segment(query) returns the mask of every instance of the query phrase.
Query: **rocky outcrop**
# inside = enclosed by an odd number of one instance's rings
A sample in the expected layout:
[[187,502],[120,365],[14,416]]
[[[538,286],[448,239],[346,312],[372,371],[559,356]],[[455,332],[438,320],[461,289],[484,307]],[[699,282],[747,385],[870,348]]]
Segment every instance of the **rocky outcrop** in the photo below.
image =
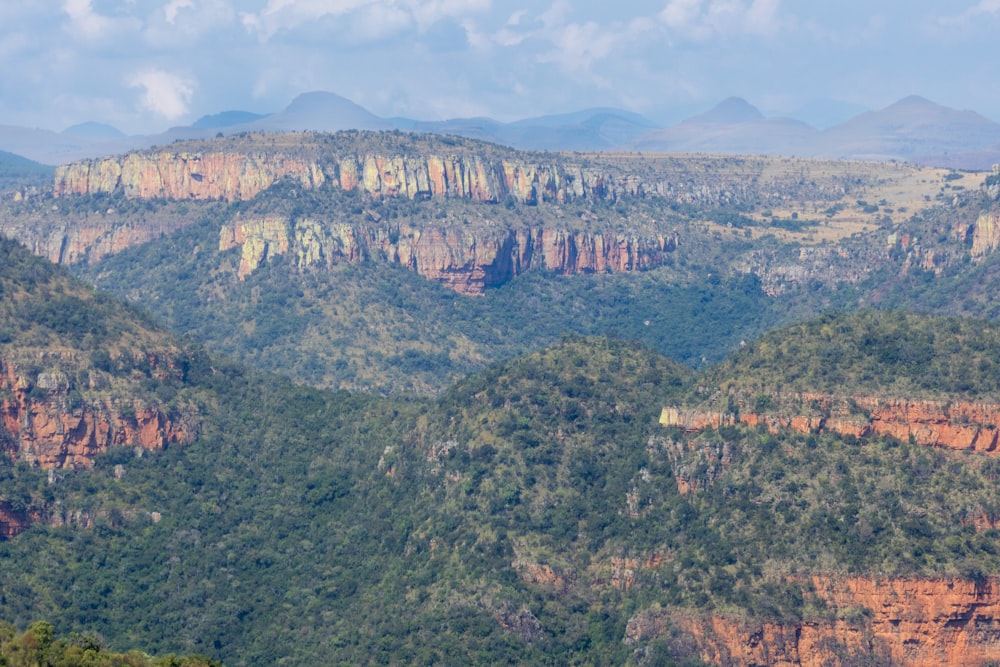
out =
[[750,623],[716,616],[701,618],[686,617],[655,607],[636,614],[626,626],[627,643],[647,641],[675,629],[690,636],[701,659],[712,664],[812,666],[849,663],[910,665],[916,667],[975,665],[1000,660],[1000,580],[993,579],[977,582],[950,579],[930,580],[900,578],[876,579],[859,577],[839,578],[817,576],[802,582],[829,609],[829,619],[791,623]]
[[10,501],[0,501],[0,540],[7,540],[12,538],[24,531],[33,524],[33,519],[26,510],[15,508]]
[[150,210],[120,210],[106,203],[93,202],[89,208],[72,206],[64,202],[53,203],[51,199],[36,197],[22,207],[0,212],[0,234],[20,241],[34,254],[59,264],[93,263],[131,247],[152,241],[180,230],[198,220],[202,211],[214,205],[209,203],[199,204],[186,203],[179,204],[149,203]]
[[1000,214],[985,212],[979,216],[972,229],[972,242],[971,253],[973,257],[981,257],[994,251],[1000,244]]
[[[19,370],[17,366],[0,359],[0,446],[10,458],[45,468],[66,468],[89,467],[97,454],[115,446],[133,446],[148,450],[162,449],[171,444],[187,442],[194,436],[194,427],[189,415],[182,412],[169,413],[160,405],[134,397],[126,398],[107,392],[90,392],[78,386],[68,374],[53,370],[34,373]],[[90,375],[94,384],[104,384],[96,370]]]
[[404,224],[393,225],[376,223],[357,226],[328,223],[309,218],[293,222],[277,215],[257,218],[237,218],[224,225],[220,232],[219,251],[241,248],[239,276],[244,279],[272,256],[289,254],[298,268],[315,267],[328,268],[340,262],[352,262],[367,258],[379,259],[400,265],[463,294],[478,294],[486,288],[500,285],[532,268],[541,267],[559,274],[603,273],[641,270],[657,266],[677,247],[677,236],[640,236],[621,233],[586,232],[525,227],[521,229],[488,229],[475,232],[453,227],[421,227]]
[[673,407],[667,406],[661,411],[660,425],[674,426],[690,432],[739,424],[750,426],[762,425],[774,432],[789,430],[801,433],[831,432],[862,438],[870,435],[889,436],[905,441],[913,440],[917,444],[978,452],[986,454],[997,454],[1000,434],[1000,405],[976,403],[945,402],[864,396],[840,397],[806,394],[777,397],[779,405],[788,406],[794,404],[810,407],[806,413],[771,411],[765,413],[741,409],[738,413]]
[[126,196],[145,199],[204,200],[249,200],[282,178],[293,178],[310,187],[315,187],[325,182],[325,177],[315,164],[307,160],[293,158],[277,153],[252,154],[215,152],[179,153],[162,152],[158,153],[130,153],[126,155],[85,161],[61,166],[56,170],[54,193],[57,197],[72,194],[91,194],[123,192]]
[[[477,142],[407,134],[350,132],[333,134],[258,134],[213,141],[181,143],[168,147],[58,166],[53,189],[57,198],[77,194],[122,193],[132,198],[236,201],[250,199],[277,182],[288,178],[307,188],[334,188],[381,197],[405,197],[410,199],[457,198],[486,202],[516,201],[527,205],[575,200],[615,201],[627,197],[661,197],[676,203],[724,207],[749,204],[778,205],[796,199],[838,200],[872,176],[861,162],[848,167],[849,174],[829,172],[819,162],[746,156],[658,156],[591,154],[540,154],[517,151]],[[888,171],[899,172],[900,166],[880,166],[880,179]]]
[[163,234],[163,229],[114,221],[102,222],[86,222],[70,225],[53,225],[43,234],[35,233],[35,230],[21,230],[4,226],[4,221],[0,221],[0,233],[22,241],[32,253],[59,264],[73,264],[81,262],[95,262],[104,257],[115,254],[127,248],[154,240]]
[[642,186],[636,179],[614,180],[606,173],[575,165],[533,164],[469,155],[430,155],[418,156],[358,154],[310,159],[290,157],[279,152],[243,153],[213,152],[163,152],[159,153],[131,153],[125,156],[96,159],[61,166],[56,171],[54,191],[56,196],[123,192],[126,196],[146,199],[249,200],[281,179],[290,178],[311,189],[324,185],[385,197],[430,198],[449,197],[496,203],[508,197],[526,204],[584,197],[603,199],[642,193]]

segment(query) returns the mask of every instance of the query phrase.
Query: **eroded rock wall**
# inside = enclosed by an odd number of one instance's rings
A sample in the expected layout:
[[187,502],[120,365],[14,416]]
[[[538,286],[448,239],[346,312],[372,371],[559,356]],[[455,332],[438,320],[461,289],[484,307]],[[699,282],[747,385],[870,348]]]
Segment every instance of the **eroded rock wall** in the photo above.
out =
[[72,194],[93,194],[123,192],[126,196],[145,199],[208,200],[249,200],[282,178],[293,178],[310,187],[318,186],[326,180],[324,174],[310,161],[288,157],[279,153],[246,154],[217,152],[195,153],[136,153],[84,161],[57,167],[53,192],[57,197]]
[[794,403],[811,406],[808,414],[777,411],[763,413],[751,410],[741,410],[737,413],[683,408],[668,406],[661,411],[660,424],[666,426],[674,426],[693,432],[738,424],[753,426],[763,425],[773,432],[788,430],[800,433],[830,432],[861,437],[872,435],[891,436],[904,441],[912,440],[918,444],[997,455],[1000,430],[1000,405],[980,403],[946,402],[865,396],[835,397],[821,395],[804,394],[779,398],[781,404]]
[[995,212],[985,212],[980,214],[972,229],[972,240],[971,253],[973,257],[981,257],[994,251],[1000,244],[1000,215]]
[[677,612],[651,608],[635,615],[626,626],[626,642],[637,643],[650,640],[674,629],[691,637],[701,658],[712,664],[775,666],[815,666],[840,664],[878,664],[907,665],[913,667],[955,667],[990,663],[1000,659],[1000,595],[996,578],[978,582],[947,579],[934,580],[901,578],[833,577],[816,576],[802,585],[812,585],[812,594],[826,603],[831,619],[782,624],[776,622],[754,623],[713,616],[698,618],[680,616]]
[[19,370],[15,365],[0,359],[0,448],[3,455],[45,468],[71,468],[91,466],[96,455],[114,446],[134,446],[149,450],[161,449],[171,444],[188,442],[193,436],[193,424],[181,413],[171,416],[162,406],[137,398],[122,398],[106,392],[82,392],[67,375],[59,372],[30,373]]
[[366,258],[378,259],[397,264],[464,294],[478,294],[486,288],[502,284],[532,268],[541,267],[560,274],[596,273],[635,271],[657,266],[678,245],[677,237],[660,235],[643,237],[621,233],[584,232],[539,228],[503,229],[472,231],[457,227],[418,227],[405,224],[370,224],[355,226],[327,222],[309,218],[294,222],[279,216],[235,218],[221,227],[219,246],[220,253],[238,247],[242,250],[238,274],[243,279],[274,255],[291,255],[297,267],[329,267],[341,261],[353,262]]
[[127,197],[185,200],[249,200],[281,179],[290,178],[310,188],[326,185],[377,196],[417,198],[460,198],[493,203],[511,197],[518,202],[563,201],[574,198],[614,199],[620,196],[642,194],[645,186],[637,179],[616,179],[601,170],[575,165],[538,164],[468,155],[428,155],[416,156],[361,154],[331,156],[322,160],[290,157],[279,152],[243,153],[211,152],[137,153],[83,161],[57,167],[53,192],[59,196],[124,192]]

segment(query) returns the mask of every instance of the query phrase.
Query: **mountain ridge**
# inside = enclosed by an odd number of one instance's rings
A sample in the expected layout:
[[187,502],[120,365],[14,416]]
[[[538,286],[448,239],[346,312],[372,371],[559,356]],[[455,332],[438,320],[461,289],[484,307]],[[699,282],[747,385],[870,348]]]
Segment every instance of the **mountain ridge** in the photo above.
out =
[[1000,125],[977,114],[951,109],[912,95],[876,112],[866,112],[820,131],[802,121],[782,116],[767,116],[741,98],[727,98],[711,109],[664,128],[633,112],[601,107],[504,123],[487,117],[428,121],[399,118],[382,118],[334,92],[315,91],[297,96],[284,110],[269,114],[232,111],[202,117],[189,127],[176,127],[155,135],[129,137],[113,136],[117,131],[60,133],[0,126],[0,148],[50,165],[165,144],[180,140],[206,138],[215,133],[278,131],[395,130],[464,136],[530,150],[588,151],[666,151],[808,156],[851,159],[910,160],[920,164],[981,169],[1000,160]]

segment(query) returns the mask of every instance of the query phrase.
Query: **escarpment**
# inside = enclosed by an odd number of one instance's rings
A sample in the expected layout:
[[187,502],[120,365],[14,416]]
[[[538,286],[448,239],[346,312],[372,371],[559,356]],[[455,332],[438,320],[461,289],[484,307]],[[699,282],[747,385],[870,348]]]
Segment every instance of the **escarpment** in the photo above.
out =
[[763,410],[749,408],[731,411],[669,406],[662,409],[660,425],[677,427],[692,432],[732,425],[762,426],[773,432],[788,430],[804,434],[829,432],[862,438],[869,436],[889,436],[906,441],[912,439],[916,444],[997,455],[1000,435],[1000,405],[978,403],[913,400],[897,397],[854,396],[840,397],[818,394],[779,395],[775,408]]
[[821,600],[828,611],[827,618],[793,623],[740,621],[719,616],[695,618],[653,608],[631,617],[626,628],[626,643],[645,642],[676,628],[690,637],[700,658],[712,664],[805,666],[832,664],[890,664],[916,667],[959,666],[990,663],[1000,658],[1000,581],[991,578],[980,582],[950,579],[927,579],[814,576],[802,584],[811,585],[809,595]]
[[173,199],[246,201],[283,179],[291,179],[310,189],[325,186],[377,196],[417,198],[460,198],[483,202],[498,202],[507,197],[527,204],[576,198],[611,199],[642,194],[645,185],[637,179],[617,179],[607,172],[569,164],[538,164],[468,155],[423,155],[415,156],[358,154],[311,159],[290,157],[280,153],[166,152],[158,153],[132,153],[125,156],[96,159],[60,166],[56,172],[54,190],[56,196],[123,193],[128,197],[147,199]]
[[375,259],[400,265],[463,294],[478,294],[486,288],[500,285],[532,268],[541,267],[559,274],[596,273],[635,271],[657,266],[678,246],[677,236],[572,231],[534,227],[480,229],[475,231],[449,226],[376,223],[357,225],[331,223],[309,218],[293,221],[281,216],[233,218],[220,229],[219,252],[240,248],[239,277],[245,278],[270,258],[279,255],[289,256],[299,268],[313,267],[328,268],[336,263]]
[[[802,201],[832,203],[850,195],[872,176],[867,165],[842,163],[831,169],[814,161],[736,156],[692,156],[529,153],[469,140],[391,133],[346,132],[334,134],[251,134],[198,142],[179,142],[167,147],[62,165],[57,169],[52,192],[59,220],[43,210],[42,223],[0,219],[0,231],[24,242],[36,253],[60,263],[93,262],[133,245],[154,241],[195,221],[198,215],[165,217],[165,211],[178,202],[200,206],[232,204],[225,225],[234,229],[224,247],[242,246],[239,276],[245,277],[270,256],[284,254],[286,241],[270,239],[278,212],[288,219],[287,251],[301,256],[300,266],[376,258],[400,264],[468,295],[504,282],[535,266],[563,274],[644,270],[658,266],[677,244],[677,220],[698,219],[699,212],[780,209]],[[74,196],[143,202],[159,207],[155,214],[73,216]],[[369,225],[362,214],[372,203],[396,199],[428,205],[409,218]],[[432,225],[416,220],[447,204],[477,207],[481,224],[464,226],[460,214]],[[294,196],[276,189],[287,185],[307,193],[311,203],[285,206]],[[637,201],[656,213],[636,214]],[[232,219],[237,208],[247,219]],[[239,227],[248,227],[243,242]]]
[[[528,205],[577,199],[600,201],[664,190],[664,184],[568,163],[541,164],[475,155],[386,156],[374,154],[323,157],[312,160],[269,153],[254,154],[177,152],[127,155],[66,165],[57,170],[54,192],[57,197],[121,193],[130,198],[151,199],[244,201],[286,178],[307,189],[332,188],[380,198],[402,197],[414,200],[448,198],[483,203],[510,201]],[[219,251],[241,246],[239,277],[244,279],[271,256],[293,254],[298,266],[330,266],[338,262],[374,259],[399,264],[461,293],[472,294],[503,283],[535,266],[563,274],[633,271],[656,267],[677,244],[677,233],[641,234],[625,230],[585,231],[539,225],[463,228],[456,225],[343,221],[313,215],[293,221],[290,216],[269,215],[234,217],[222,226]],[[80,234],[80,230],[55,230],[44,236],[27,230],[21,235],[35,252],[59,262],[97,259],[153,237],[134,227],[110,226]],[[711,188],[701,187],[697,196],[705,197]]]
[[60,370],[57,359],[47,354],[44,370],[35,370],[22,363],[0,358],[0,454],[44,468],[71,468],[92,466],[95,456],[111,447],[129,446],[152,450],[189,441],[195,434],[196,426],[190,409],[169,409],[153,397],[144,397],[124,387],[115,390],[116,381],[105,373],[93,369],[80,371]]

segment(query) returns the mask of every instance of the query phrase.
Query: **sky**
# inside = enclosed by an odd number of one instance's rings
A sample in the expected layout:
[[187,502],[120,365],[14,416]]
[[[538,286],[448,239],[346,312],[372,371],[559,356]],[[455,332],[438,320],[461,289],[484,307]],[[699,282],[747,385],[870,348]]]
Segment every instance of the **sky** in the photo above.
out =
[[1000,122],[1000,59],[993,53],[1000,28],[1000,0],[635,0],[612,2],[605,0],[343,0],[34,0],[0,2],[0,124],[58,130],[86,121],[108,123],[130,134],[154,133],[226,110],[278,112],[300,93],[321,90],[337,93],[384,117],[402,116],[426,121],[486,115],[504,121],[601,106],[632,110],[664,125],[709,108],[728,96],[741,96],[767,113],[795,114],[818,125],[838,114],[881,108],[914,93],[950,107],[973,110]]

